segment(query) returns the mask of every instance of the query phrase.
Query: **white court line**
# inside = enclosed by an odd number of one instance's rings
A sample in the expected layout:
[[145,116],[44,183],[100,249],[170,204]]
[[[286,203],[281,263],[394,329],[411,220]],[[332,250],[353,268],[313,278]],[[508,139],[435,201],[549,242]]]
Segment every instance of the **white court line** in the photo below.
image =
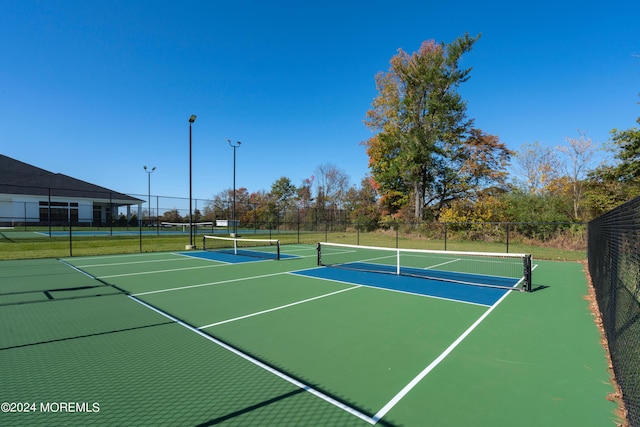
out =
[[202,284],[191,285],[180,287],[170,288],[139,293],[133,294],[133,296],[137,296],[168,292],[184,290],[201,287],[210,286],[228,283],[241,281],[245,281],[262,278],[275,276],[280,275],[289,274],[286,272],[280,272],[258,276],[254,276],[242,278],[232,279],[215,282],[204,283]]
[[[183,262],[189,259],[188,258],[180,257],[176,258],[170,258],[153,260],[135,261],[123,262],[104,264],[95,264],[79,265],[78,267],[82,268],[103,267],[108,267],[126,265],[143,264],[147,263],[170,262],[178,262],[176,261]],[[197,258],[191,258],[194,259],[199,259]]]
[[78,257],[73,259],[80,259],[85,260],[98,259],[121,258],[134,257],[155,256],[167,254],[160,252],[150,252],[148,253],[125,254],[109,255],[87,256]]
[[441,266],[451,263],[456,262],[462,260],[460,259],[456,259],[452,260],[449,260],[449,261],[438,264],[431,266],[423,268],[426,270],[435,268]]
[[78,267],[77,267],[62,259],[58,259],[58,261],[66,265],[76,271],[82,274],[91,278],[92,279],[96,280],[96,277],[95,277],[88,273],[82,270]]
[[176,268],[174,269],[158,270],[142,272],[129,273],[113,275],[101,276],[98,278],[103,279],[123,277],[133,276],[154,274],[158,274],[179,271],[193,270],[200,269],[208,268],[223,267],[231,264],[216,264],[214,265],[209,265],[192,267]]
[[[286,253],[293,252],[308,252],[312,250],[315,254],[316,250],[317,249],[302,246],[282,245],[281,246],[281,251]],[[287,249],[289,250],[284,250],[282,249]]]
[[411,381],[374,415],[373,419],[376,423],[381,419],[403,398],[427,375],[441,362],[488,316],[510,293],[509,291],[505,291],[504,295],[480,317],[432,362]]
[[365,421],[372,425],[376,425],[377,421],[357,410],[293,378],[284,373],[277,370],[244,353],[209,335],[152,306],[133,296],[128,296],[133,300],[195,333],[227,350],[255,365],[280,378],[296,386],[301,389],[306,391],[327,402]]
[[[305,255],[300,255],[293,253],[295,251],[282,251],[281,254],[281,261],[300,259],[307,258],[317,258],[317,254]],[[286,255],[291,255],[292,257],[290,258],[286,257]]]
[[201,330],[207,328],[212,327],[231,322],[271,312],[316,300],[348,291],[361,287],[363,285],[357,285],[350,288],[344,289],[337,291],[302,300],[296,302],[265,310],[234,318],[198,327],[197,329]]

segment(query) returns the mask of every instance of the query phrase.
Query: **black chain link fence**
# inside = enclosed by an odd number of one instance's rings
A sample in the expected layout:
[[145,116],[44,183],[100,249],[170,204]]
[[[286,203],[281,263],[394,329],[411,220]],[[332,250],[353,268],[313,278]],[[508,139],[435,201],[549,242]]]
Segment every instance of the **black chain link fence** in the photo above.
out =
[[[42,188],[0,184],[6,197],[0,199],[0,244],[0,258],[36,257],[31,249],[46,249],[40,256],[57,256],[94,255],[99,253],[119,253],[176,250],[199,245],[203,234],[232,234],[244,237],[256,236],[281,239],[282,243],[315,243],[322,241],[363,245],[448,250],[465,250],[520,253],[529,253],[548,259],[565,259],[586,256],[586,224],[565,222],[408,222],[359,213],[355,210],[342,209],[336,205],[316,206],[260,200],[244,200],[200,199],[120,193],[94,187],[69,189],[52,187]],[[98,235],[102,239],[99,245],[93,241]]]
[[622,392],[622,398],[626,408],[629,427],[640,427],[640,198],[636,198],[590,222],[588,226],[588,257],[589,269],[609,346],[613,368],[617,382]]

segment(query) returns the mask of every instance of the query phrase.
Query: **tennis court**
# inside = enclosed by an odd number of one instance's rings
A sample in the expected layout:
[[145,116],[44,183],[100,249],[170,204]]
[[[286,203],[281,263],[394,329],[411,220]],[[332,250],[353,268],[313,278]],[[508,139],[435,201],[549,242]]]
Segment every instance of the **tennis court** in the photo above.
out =
[[[429,278],[320,266],[314,245],[284,245],[278,250],[280,260],[260,259],[245,253],[235,254],[201,251],[0,262],[0,363],[2,367],[1,401],[14,405],[0,413],[0,425],[378,425],[493,426],[614,425],[616,406],[605,398],[612,391],[600,337],[585,300],[587,288],[581,263],[534,262],[532,292],[517,292],[504,287],[476,286]],[[346,248],[328,248],[338,254]]]

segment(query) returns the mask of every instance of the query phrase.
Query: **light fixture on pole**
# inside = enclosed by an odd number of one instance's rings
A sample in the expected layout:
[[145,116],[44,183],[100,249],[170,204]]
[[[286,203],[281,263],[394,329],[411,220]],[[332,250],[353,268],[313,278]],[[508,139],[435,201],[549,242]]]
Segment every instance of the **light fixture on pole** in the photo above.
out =
[[236,149],[241,145],[241,141],[237,141],[235,145],[228,138],[227,141],[233,149],[233,194],[232,217],[232,231],[233,229],[232,237],[235,237],[237,233],[237,223],[235,214],[236,210],[235,206],[236,200]]
[[186,249],[194,249],[193,240],[192,202],[192,125],[196,119],[197,115],[191,115],[189,119],[189,232],[190,236],[189,245]]
[[148,170],[146,164],[144,167],[145,172],[148,174],[148,202],[149,216],[148,214],[149,220],[149,224],[151,224],[151,208],[150,189],[150,176],[156,169],[155,165],[150,171]]

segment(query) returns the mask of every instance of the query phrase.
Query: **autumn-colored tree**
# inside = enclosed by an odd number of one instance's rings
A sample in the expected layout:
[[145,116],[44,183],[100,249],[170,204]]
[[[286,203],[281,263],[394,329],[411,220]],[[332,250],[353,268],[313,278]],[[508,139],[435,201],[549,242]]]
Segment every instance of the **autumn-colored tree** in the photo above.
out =
[[248,205],[239,218],[242,224],[254,224],[254,226],[259,227],[263,225],[275,222],[275,204],[270,194],[264,190],[260,190],[250,194],[247,201]]
[[513,153],[496,136],[487,134],[478,129],[471,129],[466,137],[457,143],[448,145],[448,155],[445,159],[435,163],[433,183],[429,197],[426,201],[426,205],[433,207],[434,217],[438,216],[441,211],[454,201],[466,198],[476,199],[479,194],[486,188],[504,186],[507,176],[506,168]]
[[360,187],[352,186],[347,192],[345,199],[345,208],[350,214],[350,220],[356,223],[365,230],[373,230],[377,228],[381,216],[379,207],[377,201],[376,186],[372,178],[367,176],[362,179]]
[[566,138],[568,145],[559,147],[559,150],[567,155],[568,161],[565,167],[565,173],[570,185],[569,192],[573,208],[572,219],[576,221],[581,219],[580,207],[583,200],[584,182],[585,177],[592,160],[598,149],[598,144],[593,142],[584,132],[578,130],[579,138]]
[[[205,205],[204,210],[208,218],[212,216],[217,219],[231,219],[231,214],[233,195],[233,189],[227,189],[215,195],[212,200]],[[242,187],[236,190],[236,217],[239,219],[245,214],[248,208],[250,195],[248,191],[245,187]]]
[[441,222],[464,223],[469,222],[474,223],[497,222],[507,221],[506,212],[507,204],[501,196],[504,192],[503,190],[491,191],[496,189],[489,189],[479,193],[475,199],[466,198],[457,200],[448,207],[444,209],[439,218]]
[[[393,205],[398,201],[414,203],[414,218],[421,219],[425,218],[425,208],[432,207],[436,217],[440,209],[452,200],[463,196],[475,186],[492,180],[494,167],[508,161],[509,152],[493,137],[473,129],[473,121],[466,117],[466,104],[457,90],[459,85],[468,80],[471,69],[461,69],[458,64],[462,55],[470,50],[480,36],[472,37],[466,34],[449,44],[425,41],[417,52],[410,55],[401,49],[390,61],[389,72],[376,74],[377,95],[364,123],[378,133],[363,143],[366,147],[372,176],[380,188],[381,200],[393,214],[404,207]],[[474,160],[485,164],[473,165]]]
[[571,179],[568,175],[562,175],[549,182],[545,188],[545,193],[537,194],[528,193],[532,196],[540,196],[547,195],[558,198],[563,201],[560,211],[565,215],[567,221],[571,221],[575,220],[573,200],[573,183]]
[[371,180],[372,186],[380,196],[379,201],[383,215],[393,216],[409,203],[411,187],[408,185],[409,178],[400,167],[400,162],[395,161],[399,150],[394,147],[392,139],[386,133],[380,133],[363,143],[367,148],[367,153],[369,157],[369,167],[372,173]]
[[411,201],[410,194],[404,192],[393,190],[388,190],[380,197],[379,202],[381,210],[381,214],[384,216],[389,216],[393,218],[399,217],[403,217],[402,212],[403,207],[410,205]]
[[550,147],[544,147],[537,141],[532,144],[523,144],[515,156],[517,162],[520,167],[520,174],[523,179],[513,181],[520,182],[525,181],[521,184],[529,194],[539,194],[543,193],[551,182],[559,177],[562,169],[562,163],[555,150]]
[[302,185],[297,188],[297,196],[298,206],[303,209],[307,209],[310,207],[313,200],[312,193],[312,189],[315,178],[316,177],[312,176],[311,177],[303,179]]

